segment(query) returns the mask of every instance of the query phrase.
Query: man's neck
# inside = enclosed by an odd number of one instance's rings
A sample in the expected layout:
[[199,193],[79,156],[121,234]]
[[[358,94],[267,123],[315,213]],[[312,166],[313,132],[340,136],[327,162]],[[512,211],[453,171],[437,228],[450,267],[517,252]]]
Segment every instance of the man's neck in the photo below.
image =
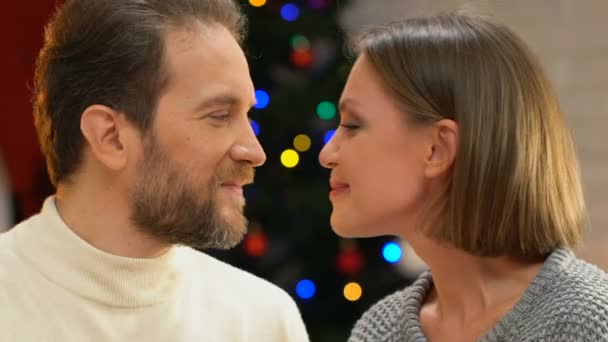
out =
[[74,233],[91,245],[100,250],[114,255],[133,258],[153,258],[164,254],[171,246],[160,242],[148,236],[135,227],[130,220],[130,210],[128,198],[117,189],[110,186],[98,186],[90,184],[78,184],[78,186],[59,186],[56,197],[56,207],[61,218]]

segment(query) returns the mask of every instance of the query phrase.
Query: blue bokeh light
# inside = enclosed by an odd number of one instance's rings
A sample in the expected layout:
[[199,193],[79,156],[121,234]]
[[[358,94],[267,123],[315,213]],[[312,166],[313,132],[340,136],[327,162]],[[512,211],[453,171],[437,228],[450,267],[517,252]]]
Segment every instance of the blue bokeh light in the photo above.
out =
[[260,132],[260,126],[257,122],[252,119],[250,119],[250,123],[255,135],[255,136],[259,136]]
[[324,143],[327,144],[331,139],[334,135],[336,131],[334,130],[330,130],[326,132],[323,139]]
[[382,253],[385,260],[390,263],[394,263],[400,260],[402,253],[401,247],[396,243],[394,242],[389,242],[384,245],[384,246],[382,250]]
[[256,90],[255,93],[256,102],[254,106],[254,108],[258,109],[262,109],[266,108],[269,104],[270,100],[269,94],[266,91],[262,90]]
[[307,279],[303,279],[298,282],[296,286],[296,292],[299,297],[303,299],[308,299],[312,298],[315,294],[316,290],[316,287],[313,281]]
[[281,9],[281,15],[284,20],[289,21],[291,22],[296,20],[299,16],[300,12],[300,10],[295,4],[291,3],[286,3],[288,4],[283,5]]

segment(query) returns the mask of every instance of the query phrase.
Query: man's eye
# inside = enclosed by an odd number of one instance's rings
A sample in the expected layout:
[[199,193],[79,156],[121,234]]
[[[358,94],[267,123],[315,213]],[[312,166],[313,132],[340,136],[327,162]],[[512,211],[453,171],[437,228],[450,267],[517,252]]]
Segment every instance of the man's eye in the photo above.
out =
[[214,114],[209,116],[211,119],[222,122],[228,121],[230,118],[230,114],[226,113],[221,113],[223,114]]

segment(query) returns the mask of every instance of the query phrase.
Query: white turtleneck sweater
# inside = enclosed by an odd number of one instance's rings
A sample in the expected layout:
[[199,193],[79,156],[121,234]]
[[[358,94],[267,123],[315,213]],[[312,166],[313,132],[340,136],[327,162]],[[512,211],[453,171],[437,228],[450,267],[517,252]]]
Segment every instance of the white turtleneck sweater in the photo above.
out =
[[51,196],[45,203],[40,213],[21,223],[7,233],[0,235],[0,341],[59,341],[63,342],[142,341],[148,342],[221,341],[246,341],[257,342],[308,341],[307,333],[296,305],[289,295],[275,285],[190,248],[174,247],[163,256],[153,259],[135,259],[112,255],[94,248],[71,231],[61,219]]

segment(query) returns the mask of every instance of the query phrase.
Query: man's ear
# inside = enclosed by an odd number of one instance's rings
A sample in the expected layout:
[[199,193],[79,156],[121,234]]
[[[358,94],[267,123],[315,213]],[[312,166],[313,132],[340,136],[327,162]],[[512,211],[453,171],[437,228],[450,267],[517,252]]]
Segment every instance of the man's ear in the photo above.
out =
[[454,164],[459,144],[459,129],[458,125],[455,121],[448,119],[443,119],[432,124],[430,134],[430,142],[425,160],[426,164],[425,169],[425,175],[429,178],[435,178],[448,172]]
[[109,169],[116,171],[122,169],[126,166],[128,158],[127,148],[128,144],[125,130],[128,129],[126,119],[124,115],[109,107],[102,105],[93,105],[85,109],[81,117],[80,127],[83,134],[93,155],[98,161]]

